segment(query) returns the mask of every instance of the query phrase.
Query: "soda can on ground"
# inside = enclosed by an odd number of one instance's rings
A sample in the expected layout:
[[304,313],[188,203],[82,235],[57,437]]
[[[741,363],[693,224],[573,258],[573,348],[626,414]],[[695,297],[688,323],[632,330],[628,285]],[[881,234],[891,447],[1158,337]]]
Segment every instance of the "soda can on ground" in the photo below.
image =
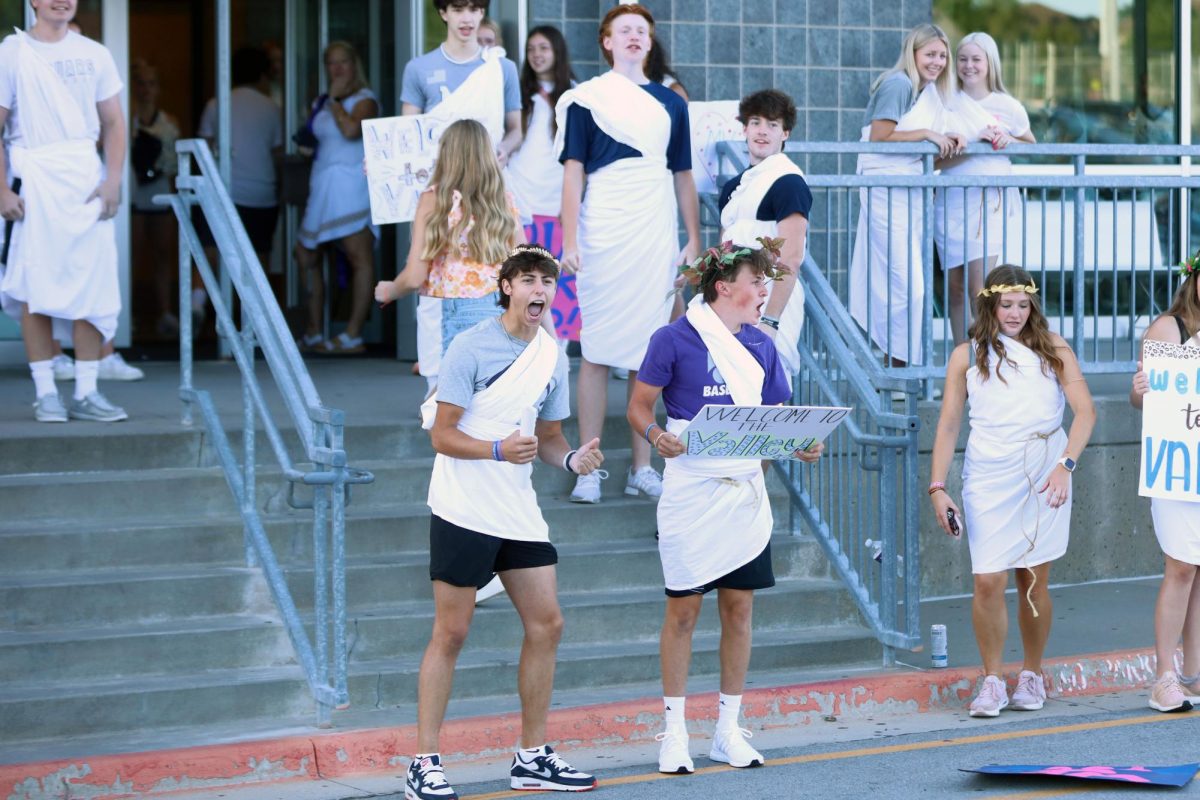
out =
[[931,627],[931,659],[933,668],[944,668],[948,667],[948,655],[947,651],[948,639],[946,626],[942,624],[933,624]]

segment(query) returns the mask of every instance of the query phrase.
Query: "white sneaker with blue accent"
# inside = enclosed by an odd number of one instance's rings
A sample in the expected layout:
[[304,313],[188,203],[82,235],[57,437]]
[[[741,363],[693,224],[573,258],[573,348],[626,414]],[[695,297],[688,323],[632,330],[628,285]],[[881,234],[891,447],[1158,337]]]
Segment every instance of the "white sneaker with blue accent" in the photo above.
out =
[[411,763],[406,775],[405,794],[406,800],[458,800],[458,795],[448,783],[438,753],[415,758]]
[[661,496],[663,491],[662,476],[652,467],[647,465],[635,471],[631,469],[627,475],[627,482],[624,493],[630,496],[636,496],[641,492],[651,499],[658,500]]
[[749,730],[737,727],[723,729],[719,728],[715,731],[709,756],[711,760],[728,764],[733,767],[742,768],[762,766],[765,762],[764,757],[745,740],[753,735]]
[[124,409],[113,404],[98,391],[94,391],[82,399],[74,399],[69,407],[68,412],[71,419],[105,422],[115,422],[128,419],[128,415]]
[[535,750],[519,750],[515,753],[510,770],[510,785],[512,789],[538,791],[544,790],[559,791],[588,791],[596,787],[597,781],[593,776],[576,770],[560,757],[547,744]]
[[136,381],[144,379],[145,375],[144,371],[137,367],[128,364],[120,353],[114,352],[100,360],[98,376],[99,380],[120,381]]
[[669,727],[666,731],[660,733],[655,736],[656,741],[660,742],[659,763],[659,772],[671,774],[690,774],[694,772],[694,764],[689,751],[689,738],[685,728],[675,728]]

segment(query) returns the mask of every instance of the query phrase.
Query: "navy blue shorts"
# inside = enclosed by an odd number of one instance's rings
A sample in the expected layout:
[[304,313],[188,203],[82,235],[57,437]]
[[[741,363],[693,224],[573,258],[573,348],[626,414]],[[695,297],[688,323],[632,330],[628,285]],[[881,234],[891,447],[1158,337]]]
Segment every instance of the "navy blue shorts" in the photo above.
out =
[[534,542],[510,540],[466,529],[433,515],[430,527],[430,578],[434,581],[442,581],[453,586],[483,588],[492,578],[493,574],[515,569],[557,565],[557,550],[548,542]]
[[694,595],[702,595],[714,589],[725,588],[743,590],[755,590],[769,588],[775,586],[770,543],[769,541],[761,553],[749,562],[734,570],[701,586],[684,590],[665,589],[667,597],[686,597]]

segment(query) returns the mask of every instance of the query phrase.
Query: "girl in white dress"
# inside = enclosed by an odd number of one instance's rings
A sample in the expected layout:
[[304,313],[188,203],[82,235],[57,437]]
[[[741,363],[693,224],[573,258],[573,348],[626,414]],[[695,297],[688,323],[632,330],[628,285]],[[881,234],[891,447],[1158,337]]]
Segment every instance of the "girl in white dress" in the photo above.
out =
[[[923,209],[920,189],[860,188],[860,210],[850,272],[850,311],[855,320],[867,331],[873,343],[890,356],[892,365],[922,364],[924,276],[920,239],[914,233],[921,230]],[[953,90],[953,74],[948,68],[949,42],[944,32],[936,25],[926,24],[914,28],[905,38],[895,67],[880,75],[872,85],[861,134],[862,142],[933,142],[943,159],[958,154],[967,144],[959,133],[946,133],[944,105]],[[923,171],[920,155],[861,154],[856,171],[863,176],[916,175]]]
[[[369,88],[358,52],[348,42],[331,42],[325,49],[324,62],[328,77],[329,92],[314,102],[311,129],[319,143],[311,172],[309,196],[294,252],[302,274],[308,282],[308,318],[302,345],[309,349],[336,354],[362,353],[365,347],[360,333],[369,313],[374,281],[374,245],[379,231],[371,223],[367,183],[363,168],[362,120],[378,117],[379,103]],[[329,342],[321,334],[325,309],[325,288],[320,247],[333,244],[343,251],[350,265],[352,275],[350,315],[345,330]]]
[[[1013,215],[1021,198],[1014,187],[1007,190],[954,187],[938,191],[935,197],[935,241],[943,269],[947,271],[950,321],[955,342],[961,342],[972,318],[972,311],[965,311],[967,296],[974,297],[981,288],[984,274],[995,266],[1004,242],[1004,214]],[[957,49],[956,63],[959,86],[950,103],[950,122],[970,140],[981,139],[990,142],[995,150],[1001,150],[1014,141],[1035,143],[1026,109],[1005,89],[997,45],[990,35],[976,31],[963,38]],[[1006,175],[1012,173],[1012,163],[1006,155],[957,156],[938,164],[943,174]],[[967,265],[966,288],[964,282],[963,263]]]
[[[1000,670],[1008,623],[1005,593],[1009,569],[1014,569],[1020,596],[1018,616],[1025,660],[1011,704],[1019,710],[1039,710],[1046,699],[1040,664],[1051,625],[1052,607],[1047,587],[1050,563],[1064,554],[1068,542],[1071,505],[1071,474],[1091,434],[1095,419],[1094,405],[1077,361],[1065,339],[1049,331],[1031,275],[1019,267],[1004,264],[988,274],[978,300],[979,316],[969,333],[970,340],[955,348],[947,365],[944,395],[932,456],[930,496],[938,523],[946,533],[957,537],[964,524],[963,515],[945,488],[966,401],[970,399],[970,428],[962,476],[966,527],[974,576],[973,621],[985,675],[979,691],[970,708],[971,716],[995,717],[1010,702]],[[1065,399],[1075,415],[1068,435],[1061,429]]]
[[[1196,580],[1200,562],[1200,504],[1176,500],[1151,498],[1151,506],[1155,532],[1165,559],[1164,575],[1155,610],[1155,632],[1157,663],[1156,679],[1149,703],[1150,707],[1165,712],[1180,710],[1190,707],[1188,695],[1195,695],[1200,688],[1200,580]],[[1153,322],[1144,335],[1144,339],[1184,344],[1191,347],[1200,347],[1200,254],[1184,262],[1181,273],[1184,279],[1170,308]],[[1134,376],[1130,400],[1133,406],[1140,409],[1149,386],[1148,375],[1140,369]],[[1183,640],[1183,674],[1175,673],[1175,650],[1182,634]]]
[[[514,195],[526,226],[534,216],[558,218],[561,210],[563,170],[555,152],[555,137],[557,130],[554,108],[560,97],[575,84],[564,37],[558,29],[547,25],[533,28],[529,33],[526,45],[526,56],[520,78],[522,139],[520,147],[510,155],[505,170],[506,185]],[[534,227],[530,240],[553,252],[552,243],[539,237],[543,232]]]

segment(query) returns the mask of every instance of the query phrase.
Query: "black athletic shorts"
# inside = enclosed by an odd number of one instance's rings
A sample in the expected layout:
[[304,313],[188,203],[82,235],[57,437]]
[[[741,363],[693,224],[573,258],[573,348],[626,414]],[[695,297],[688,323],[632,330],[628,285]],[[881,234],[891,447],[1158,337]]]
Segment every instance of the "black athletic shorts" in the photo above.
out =
[[[279,214],[278,206],[262,208],[235,205],[236,210],[256,253],[263,253],[270,250]],[[204,247],[215,247],[215,240],[202,213],[198,210],[193,212],[193,224]]]
[[442,581],[453,586],[483,588],[491,579],[493,574],[510,570],[556,565],[558,560],[556,548],[548,542],[533,542],[510,540],[462,528],[433,514],[430,527],[430,580]]
[[665,594],[670,597],[685,597],[693,595],[702,595],[714,589],[725,588],[743,590],[754,590],[770,588],[775,585],[772,562],[770,541],[763,551],[749,562],[727,574],[698,587],[685,590],[666,589]]

